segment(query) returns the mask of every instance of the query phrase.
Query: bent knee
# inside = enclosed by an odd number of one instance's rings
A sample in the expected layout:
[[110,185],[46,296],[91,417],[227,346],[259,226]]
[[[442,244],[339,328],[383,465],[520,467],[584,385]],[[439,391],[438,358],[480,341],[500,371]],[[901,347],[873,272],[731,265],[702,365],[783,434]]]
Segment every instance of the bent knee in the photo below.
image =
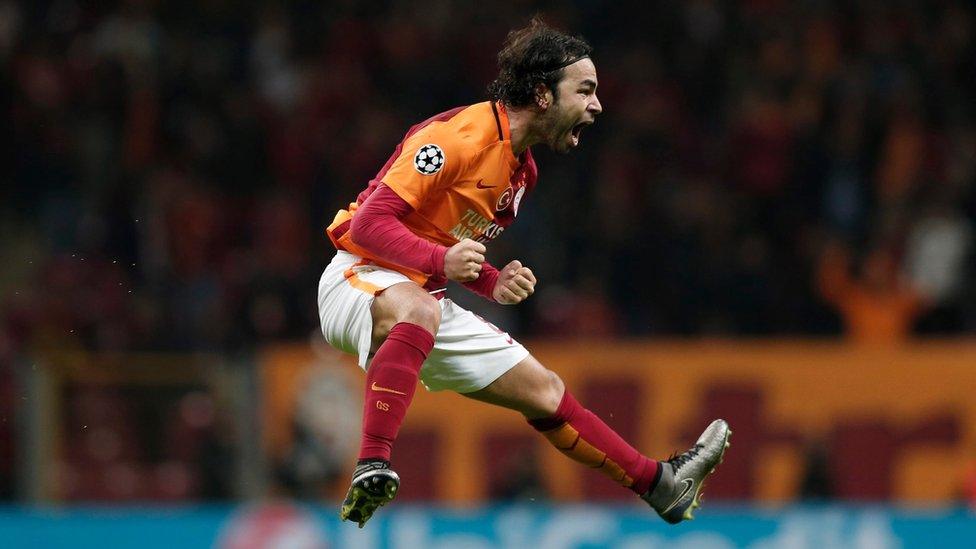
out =
[[529,392],[522,404],[520,411],[529,419],[549,418],[555,415],[562,401],[565,391],[565,385],[559,376],[554,372],[545,368],[540,365],[541,371],[537,373],[534,380],[526,384],[526,388]]
[[546,380],[539,404],[543,412],[548,416],[554,415],[558,409],[565,392],[565,386],[559,375],[552,371],[547,369],[546,372]]
[[390,287],[375,299],[372,307],[374,348],[385,339],[395,324],[404,322],[415,324],[422,327],[431,333],[436,335],[441,319],[441,311],[439,302],[424,291],[407,285]]
[[436,334],[441,320],[441,312],[440,305],[436,299],[428,297],[429,298],[419,300],[406,310],[402,317],[397,319],[397,322],[407,322],[418,325],[427,329],[433,334]]

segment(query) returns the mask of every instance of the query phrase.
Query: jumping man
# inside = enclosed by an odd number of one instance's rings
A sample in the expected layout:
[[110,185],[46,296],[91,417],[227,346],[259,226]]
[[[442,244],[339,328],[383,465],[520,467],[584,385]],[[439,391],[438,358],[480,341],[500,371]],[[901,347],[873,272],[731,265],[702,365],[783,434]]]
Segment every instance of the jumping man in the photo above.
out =
[[554,30],[536,19],[527,27],[510,33],[498,57],[500,73],[489,89],[491,101],[453,109],[413,126],[375,178],[348,208],[338,212],[327,233],[338,251],[319,281],[318,302],[323,334],[335,348],[358,355],[359,365],[366,370],[366,390],[360,454],[351,485],[341,509],[341,517],[363,526],[377,509],[394,498],[401,481],[390,465],[392,447],[420,379],[428,390],[451,390],[470,398],[515,410],[566,456],[602,472],[646,501],[664,520],[673,523],[692,518],[704,481],[723,457],[731,432],[725,420],[712,421],[691,449],[664,462],[645,457],[575,399],[560,379],[510,336],[444,297],[447,280],[454,280],[487,299],[505,305],[518,304],[532,295],[537,281],[532,271],[515,259],[499,270],[485,260],[486,245],[515,220],[522,202],[536,185],[537,169],[529,147],[540,144],[565,154],[579,145],[582,132],[601,112],[596,71],[587,42]]

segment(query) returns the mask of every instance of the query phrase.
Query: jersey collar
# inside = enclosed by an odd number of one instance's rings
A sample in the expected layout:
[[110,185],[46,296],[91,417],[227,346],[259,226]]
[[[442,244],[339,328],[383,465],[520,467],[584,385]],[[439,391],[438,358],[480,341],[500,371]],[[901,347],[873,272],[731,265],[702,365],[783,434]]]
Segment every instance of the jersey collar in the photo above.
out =
[[497,127],[499,134],[499,140],[503,142],[509,160],[512,165],[516,167],[521,164],[521,160],[515,156],[512,148],[511,137],[511,132],[508,113],[503,103],[499,102],[491,102],[492,110],[496,120]]

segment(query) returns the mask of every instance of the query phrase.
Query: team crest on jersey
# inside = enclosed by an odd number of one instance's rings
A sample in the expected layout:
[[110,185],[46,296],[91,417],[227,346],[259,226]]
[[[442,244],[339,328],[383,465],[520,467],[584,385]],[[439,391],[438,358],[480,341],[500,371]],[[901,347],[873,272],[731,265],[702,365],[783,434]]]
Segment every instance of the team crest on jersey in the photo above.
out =
[[496,203],[496,211],[503,211],[511,204],[513,196],[512,188],[509,187],[500,195]]
[[443,166],[445,161],[445,157],[441,148],[434,144],[425,144],[419,148],[415,155],[414,162],[415,169],[422,175],[432,175],[440,171]]

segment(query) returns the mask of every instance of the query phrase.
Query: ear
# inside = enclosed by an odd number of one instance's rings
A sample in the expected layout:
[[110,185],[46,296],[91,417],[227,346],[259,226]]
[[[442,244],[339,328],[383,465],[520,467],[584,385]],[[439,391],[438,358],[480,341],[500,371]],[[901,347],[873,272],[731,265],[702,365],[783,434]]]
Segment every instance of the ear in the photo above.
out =
[[544,84],[540,83],[535,86],[535,101],[536,105],[540,110],[545,111],[553,104],[553,96],[552,91]]

